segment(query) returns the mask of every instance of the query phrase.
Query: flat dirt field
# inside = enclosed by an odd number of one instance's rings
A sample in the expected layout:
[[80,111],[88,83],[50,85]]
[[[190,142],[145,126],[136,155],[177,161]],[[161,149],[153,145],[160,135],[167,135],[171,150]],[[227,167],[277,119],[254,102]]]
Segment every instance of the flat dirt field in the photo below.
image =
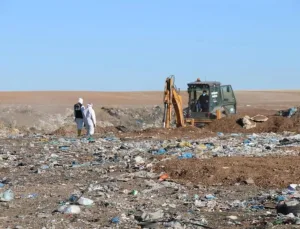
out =
[[[47,229],[70,228],[186,228],[238,228],[242,229],[267,228],[299,228],[300,220],[297,216],[300,211],[300,192],[296,191],[290,192],[286,190],[289,184],[300,184],[299,156],[300,152],[300,119],[298,115],[289,118],[275,115],[277,111],[300,106],[300,91],[285,91],[236,91],[238,106],[238,114],[212,123],[202,128],[190,127],[170,129],[162,129],[162,118],[163,92],[0,92],[0,195],[0,228],[43,228]],[[93,141],[77,136],[72,110],[79,97],[84,98],[84,104],[93,103],[97,118],[97,126]],[[252,116],[260,114],[267,116],[268,120],[251,129],[243,129],[238,120],[246,115]],[[289,211],[277,216],[279,198],[296,201],[296,211]],[[80,208],[80,213],[64,211],[64,206],[68,207],[70,203]],[[81,195],[94,201],[93,204],[85,204],[76,199]],[[15,196],[11,200],[4,192],[10,188]],[[187,93],[182,91],[183,101],[187,105]],[[287,213],[294,213],[294,217],[287,217]]]
[[[17,104],[40,105],[51,105],[62,106],[60,105],[69,106],[77,102],[78,97],[83,97],[85,103],[91,102],[97,106],[117,105],[118,106],[133,106],[156,105],[162,104],[163,92],[156,91],[150,92],[60,92],[0,92],[0,104]],[[255,107],[267,109],[279,109],[299,104],[300,98],[300,91],[286,91],[282,90],[280,91],[235,91],[239,107],[243,107],[247,105],[251,105]],[[183,91],[181,93],[184,104],[187,104],[187,93]]]

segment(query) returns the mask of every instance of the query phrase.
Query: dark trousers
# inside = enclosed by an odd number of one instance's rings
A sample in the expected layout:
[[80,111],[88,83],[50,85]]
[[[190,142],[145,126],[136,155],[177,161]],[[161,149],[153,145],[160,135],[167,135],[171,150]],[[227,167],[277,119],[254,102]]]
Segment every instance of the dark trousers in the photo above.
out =
[[208,110],[209,110],[207,106],[203,105],[205,106],[201,105],[202,111],[203,112],[208,112]]

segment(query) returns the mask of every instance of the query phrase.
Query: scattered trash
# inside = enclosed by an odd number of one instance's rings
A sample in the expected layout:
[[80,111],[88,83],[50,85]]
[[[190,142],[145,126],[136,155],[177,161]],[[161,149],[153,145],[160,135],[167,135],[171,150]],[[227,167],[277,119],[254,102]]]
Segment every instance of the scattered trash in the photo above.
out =
[[49,167],[48,165],[42,165],[41,168],[42,170],[46,170],[50,168]]
[[80,214],[81,211],[79,206],[75,205],[66,205],[59,207],[58,211],[64,214]]
[[161,181],[165,180],[169,178],[169,175],[168,174],[164,174],[159,177],[159,181]]
[[232,220],[238,220],[238,217],[236,216],[228,216],[225,218]]
[[114,217],[112,220],[112,223],[117,224],[121,223],[120,222],[120,219],[118,217]]
[[39,194],[33,193],[35,194],[31,194],[23,196],[24,198],[33,199],[39,196],[37,195]]
[[82,205],[87,206],[93,205],[94,201],[87,198],[81,197],[78,199],[78,204]]
[[0,200],[4,202],[8,202],[13,200],[15,197],[15,196],[12,190],[9,189],[4,192],[0,194]]
[[218,131],[217,136],[222,137],[225,135],[221,132],[219,132]]
[[209,194],[205,196],[206,199],[211,200],[215,199],[217,198],[213,195]]
[[137,190],[133,190],[132,193],[132,195],[136,196],[138,193],[138,191]]
[[193,153],[187,152],[188,153],[183,153],[182,155],[177,158],[181,159],[188,159],[193,158]]
[[59,149],[63,151],[69,150],[70,147],[68,146],[59,146]]
[[134,157],[136,158],[134,159],[136,164],[144,164],[145,163],[144,159],[140,156],[136,156],[138,157]]
[[[23,214],[30,220],[43,219],[52,222],[53,205],[59,203],[61,207],[54,207],[66,216],[61,216],[71,227],[93,227],[105,222],[116,228],[121,224],[123,228],[147,227],[152,228],[193,228],[213,228],[239,225],[243,228],[250,223],[253,227],[261,225],[290,223],[297,224],[300,220],[297,215],[300,196],[299,180],[289,180],[282,191],[264,188],[260,189],[261,182],[254,165],[251,173],[244,173],[247,168],[235,179],[240,164],[231,162],[234,156],[245,159],[254,158],[261,160],[265,156],[294,156],[299,157],[300,135],[295,133],[262,133],[256,134],[216,132],[204,138],[190,139],[183,134],[178,138],[171,139],[143,138],[142,134],[136,132],[136,138],[126,137],[129,132],[121,131],[120,138],[110,133],[92,138],[76,138],[51,136],[32,136],[16,139],[0,139],[0,167],[2,178],[0,182],[2,207],[3,215],[8,210],[27,204],[32,212]],[[280,184],[287,181],[279,180],[282,159],[274,170],[270,170],[270,178],[274,175]],[[287,179],[294,175],[294,167],[283,163],[288,174]],[[204,181],[217,179],[215,174],[225,177],[212,185],[207,185]],[[17,197],[5,191],[12,187]],[[22,215],[18,216],[16,225],[21,223]],[[73,194],[68,198],[60,200],[67,193]],[[197,171],[197,167],[204,164],[202,171]],[[172,171],[168,166],[167,161],[172,163]],[[232,180],[232,186],[224,187]],[[75,215],[83,213],[79,220]],[[207,164],[207,158],[212,160]],[[218,159],[224,160],[220,164]]]
[[249,185],[251,185],[255,184],[254,180],[251,178],[247,178],[249,179],[245,180],[245,183]]
[[152,151],[152,154],[157,155],[162,155],[166,153],[166,150],[163,148],[161,148],[157,151]]
[[276,113],[277,116],[281,116],[290,118],[296,114],[298,113],[298,115],[300,110],[299,107],[293,107],[291,108],[290,108],[286,110],[281,110]]

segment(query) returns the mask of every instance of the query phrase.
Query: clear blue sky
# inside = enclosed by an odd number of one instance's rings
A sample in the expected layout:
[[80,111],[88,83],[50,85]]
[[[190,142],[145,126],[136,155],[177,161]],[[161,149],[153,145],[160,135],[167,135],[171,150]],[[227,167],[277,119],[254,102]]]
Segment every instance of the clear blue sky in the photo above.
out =
[[163,89],[165,78],[172,74],[176,75],[176,85],[183,90],[188,82],[193,81],[198,77],[209,80],[217,80],[225,84],[232,84],[235,89],[296,89],[300,87],[300,0],[253,0],[249,1],[235,0],[184,0],[73,0],[0,0],[0,90],[53,90],[134,91]]

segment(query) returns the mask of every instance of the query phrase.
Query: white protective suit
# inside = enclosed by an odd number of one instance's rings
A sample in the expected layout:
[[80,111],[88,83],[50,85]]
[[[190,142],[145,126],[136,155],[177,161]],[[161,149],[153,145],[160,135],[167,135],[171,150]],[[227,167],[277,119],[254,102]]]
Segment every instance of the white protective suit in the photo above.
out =
[[87,134],[88,136],[92,136],[94,133],[95,128],[96,124],[96,117],[94,109],[92,108],[93,106],[93,104],[88,104],[86,109],[84,111],[84,122],[87,129]]

